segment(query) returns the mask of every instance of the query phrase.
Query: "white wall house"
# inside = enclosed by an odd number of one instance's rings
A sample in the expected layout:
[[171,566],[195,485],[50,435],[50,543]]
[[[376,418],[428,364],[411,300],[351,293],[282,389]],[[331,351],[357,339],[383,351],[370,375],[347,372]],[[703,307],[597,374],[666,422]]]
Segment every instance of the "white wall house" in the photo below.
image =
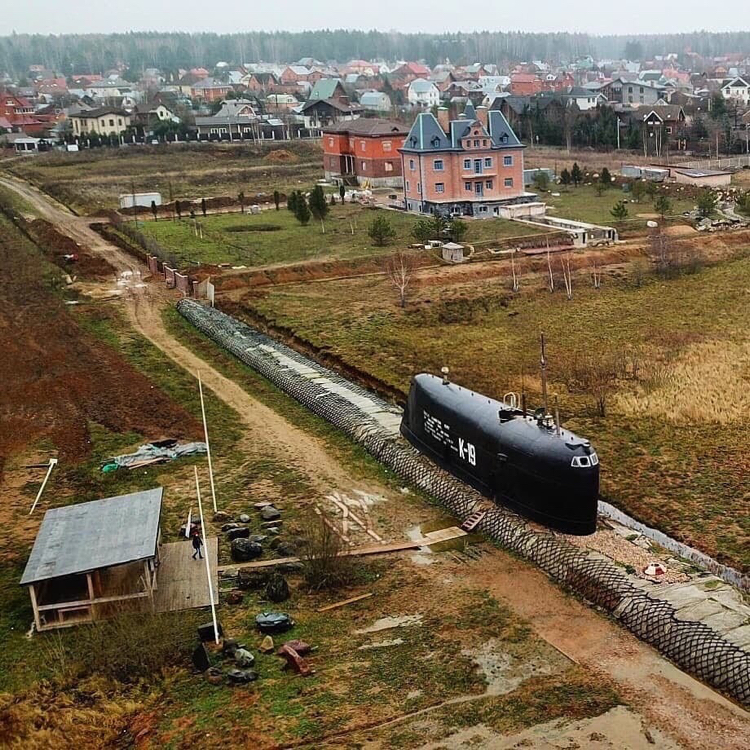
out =
[[750,84],[745,79],[738,77],[723,85],[721,91],[724,98],[733,100],[746,106],[750,105]]
[[440,93],[435,84],[422,78],[417,78],[410,83],[407,95],[408,100],[411,105],[428,108],[439,105],[440,97]]

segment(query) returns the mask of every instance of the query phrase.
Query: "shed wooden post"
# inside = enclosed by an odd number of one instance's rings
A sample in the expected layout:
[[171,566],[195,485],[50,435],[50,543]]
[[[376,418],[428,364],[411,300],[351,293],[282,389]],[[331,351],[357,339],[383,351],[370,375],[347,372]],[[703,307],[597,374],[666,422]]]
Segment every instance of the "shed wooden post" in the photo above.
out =
[[35,625],[38,632],[41,630],[41,626],[37,599],[36,595],[35,584],[32,583],[29,587],[29,592],[33,611],[34,615]]
[[89,598],[91,602],[89,607],[89,611],[90,619],[93,620],[95,619],[95,612],[94,601],[96,597],[95,595],[93,581],[91,573],[86,574]]

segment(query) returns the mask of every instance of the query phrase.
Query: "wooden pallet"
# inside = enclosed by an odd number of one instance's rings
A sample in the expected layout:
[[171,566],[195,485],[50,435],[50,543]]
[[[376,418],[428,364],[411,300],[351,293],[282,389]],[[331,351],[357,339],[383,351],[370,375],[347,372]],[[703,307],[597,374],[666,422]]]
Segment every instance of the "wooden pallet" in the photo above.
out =
[[468,517],[461,525],[461,529],[467,532],[472,532],[484,517],[488,511],[481,510],[475,512]]

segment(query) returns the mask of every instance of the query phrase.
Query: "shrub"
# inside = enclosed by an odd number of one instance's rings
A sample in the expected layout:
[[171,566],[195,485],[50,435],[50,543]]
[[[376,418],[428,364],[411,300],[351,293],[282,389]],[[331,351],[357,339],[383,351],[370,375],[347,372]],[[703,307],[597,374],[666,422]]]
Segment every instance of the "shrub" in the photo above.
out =
[[314,590],[338,588],[351,582],[354,577],[354,559],[349,556],[341,556],[344,550],[341,538],[321,517],[312,516],[304,525],[300,558],[304,566],[303,576],[308,587]]
[[380,215],[372,221],[368,229],[368,234],[375,245],[381,247],[386,245],[396,236],[396,232],[385,215]]
[[259,223],[261,224],[256,224],[233,226],[225,227],[223,231],[232,233],[251,232],[272,232],[281,230],[282,226],[268,223]]

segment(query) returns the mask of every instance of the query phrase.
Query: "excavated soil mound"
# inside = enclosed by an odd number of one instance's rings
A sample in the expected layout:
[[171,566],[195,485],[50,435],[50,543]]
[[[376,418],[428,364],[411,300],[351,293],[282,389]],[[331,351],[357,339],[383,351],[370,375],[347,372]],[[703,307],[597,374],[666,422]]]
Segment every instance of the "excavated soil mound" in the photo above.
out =
[[279,149],[272,151],[264,157],[263,162],[269,164],[291,164],[299,162],[299,157],[295,154],[285,149]]

